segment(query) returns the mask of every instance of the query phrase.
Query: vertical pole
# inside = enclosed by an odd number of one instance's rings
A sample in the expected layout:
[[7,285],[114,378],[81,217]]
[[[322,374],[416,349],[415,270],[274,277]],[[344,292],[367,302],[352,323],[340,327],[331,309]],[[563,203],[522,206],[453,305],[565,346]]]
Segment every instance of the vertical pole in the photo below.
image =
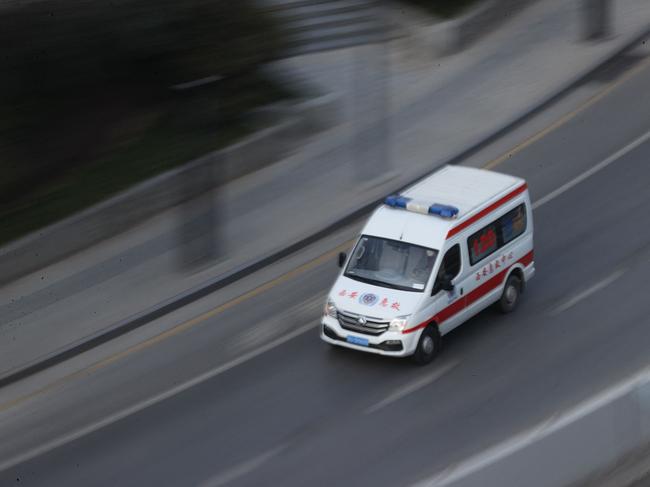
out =
[[584,27],[583,40],[590,41],[603,39],[611,35],[611,0],[582,0],[583,29]]
[[191,168],[184,173],[183,201],[180,212],[182,220],[179,225],[180,235],[181,266],[185,271],[202,266],[214,260],[218,256],[217,220],[218,213],[214,203],[216,195],[215,184],[215,161],[211,157],[206,160],[200,160]]
[[[359,182],[368,182],[381,177],[390,170],[390,132],[389,125],[390,77],[389,54],[388,44],[384,39],[380,39],[375,43],[354,48],[354,72],[353,76],[355,137],[354,146],[354,155],[355,179]],[[380,35],[386,35],[384,22],[382,22]],[[374,4],[372,8],[379,9]]]
[[[189,271],[206,265],[214,261],[220,256],[221,248],[221,240],[219,236],[219,223],[220,212],[216,204],[217,192],[221,186],[224,167],[224,160],[218,153],[205,156],[193,162],[182,174],[181,190],[180,221],[177,227],[179,231],[179,264],[182,270]],[[177,92],[185,93],[186,98],[194,96],[201,87],[220,81],[220,77],[215,76],[176,87]],[[217,96],[221,95],[221,89],[217,89]]]

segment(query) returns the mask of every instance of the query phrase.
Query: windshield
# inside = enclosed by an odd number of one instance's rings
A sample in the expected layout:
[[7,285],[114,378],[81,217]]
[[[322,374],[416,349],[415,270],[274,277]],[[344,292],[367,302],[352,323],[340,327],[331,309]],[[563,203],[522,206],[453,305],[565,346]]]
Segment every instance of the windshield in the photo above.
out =
[[349,278],[380,286],[408,291],[419,292],[423,291],[430,276],[438,251],[404,242],[368,236],[362,236],[357,243],[344,275]]

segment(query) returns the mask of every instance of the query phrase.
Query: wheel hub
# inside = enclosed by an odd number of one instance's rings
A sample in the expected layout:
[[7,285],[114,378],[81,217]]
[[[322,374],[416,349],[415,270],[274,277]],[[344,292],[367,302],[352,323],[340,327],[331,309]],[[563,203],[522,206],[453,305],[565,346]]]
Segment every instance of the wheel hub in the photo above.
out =
[[515,287],[511,285],[506,289],[506,299],[508,303],[508,304],[512,304],[516,299],[517,295],[517,291]]
[[429,336],[425,336],[423,339],[422,346],[423,350],[427,355],[432,353],[434,350],[434,343],[433,339]]

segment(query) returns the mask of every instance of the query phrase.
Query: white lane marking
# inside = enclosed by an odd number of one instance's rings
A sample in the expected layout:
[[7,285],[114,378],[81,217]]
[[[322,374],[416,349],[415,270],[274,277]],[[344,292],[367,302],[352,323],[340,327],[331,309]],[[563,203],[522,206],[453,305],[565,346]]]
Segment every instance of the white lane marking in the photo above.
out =
[[551,201],[591,176],[605,168],[625,155],[638,147],[645,142],[650,139],[650,130],[643,135],[621,149],[609,157],[553,191],[540,199],[533,204],[531,208],[535,209]]
[[365,414],[370,414],[379,410],[427,386],[447,373],[457,366],[459,362],[453,362],[435,370],[426,376],[419,378],[408,384],[396,390],[382,400],[371,406],[365,410]]
[[230,483],[237,479],[250,473],[264,464],[287,448],[288,444],[282,444],[257,456],[249,460],[243,462],[200,483],[197,487],[221,487]]
[[[316,326],[310,323],[285,336],[280,338],[242,356],[158,395],[134,405],[110,416],[67,435],[43,444],[39,447],[0,463],[0,472],[48,452],[74,440],[98,430],[130,415],[134,414],[188,389],[200,383],[227,371],[252,359],[302,334]],[[603,161],[534,203],[532,207],[536,209],[557,197],[634,149],[650,138],[650,130],[648,132]]]
[[235,367],[240,365],[311,330],[319,325],[319,320],[307,324],[255,350],[249,352],[231,361],[219,366],[153,397],[135,404],[96,422],[65,435],[45,443],[40,446],[29,451],[13,457],[0,463],[0,472],[6,470],[11,467],[37,457],[75,440],[87,435],[176,395],[214,377],[224,373]]
[[646,367],[645,369],[570,409],[560,414],[556,414],[535,426],[489,448],[482,453],[473,456],[436,474],[429,478],[413,484],[413,487],[445,487],[496,463],[519,450],[532,444],[544,438],[586,416],[617,399],[631,392],[641,385],[650,382],[650,368]]
[[593,294],[603,289],[621,277],[625,273],[625,269],[621,269],[616,271],[600,281],[569,299],[550,312],[550,316],[556,316],[569,309]]

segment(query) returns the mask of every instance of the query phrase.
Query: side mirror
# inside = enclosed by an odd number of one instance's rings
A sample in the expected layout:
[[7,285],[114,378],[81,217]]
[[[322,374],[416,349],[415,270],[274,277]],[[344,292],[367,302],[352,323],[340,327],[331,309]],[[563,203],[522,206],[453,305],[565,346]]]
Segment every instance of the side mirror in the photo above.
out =
[[347,254],[344,252],[340,252],[338,256],[338,267],[341,268],[343,267],[347,259]]
[[454,291],[454,285],[452,284],[450,276],[446,275],[437,279],[433,286],[431,295],[434,296],[442,290],[445,291]]
[[453,285],[449,276],[444,276],[440,281],[440,289],[444,290],[445,291],[453,291],[454,289],[454,285]]

